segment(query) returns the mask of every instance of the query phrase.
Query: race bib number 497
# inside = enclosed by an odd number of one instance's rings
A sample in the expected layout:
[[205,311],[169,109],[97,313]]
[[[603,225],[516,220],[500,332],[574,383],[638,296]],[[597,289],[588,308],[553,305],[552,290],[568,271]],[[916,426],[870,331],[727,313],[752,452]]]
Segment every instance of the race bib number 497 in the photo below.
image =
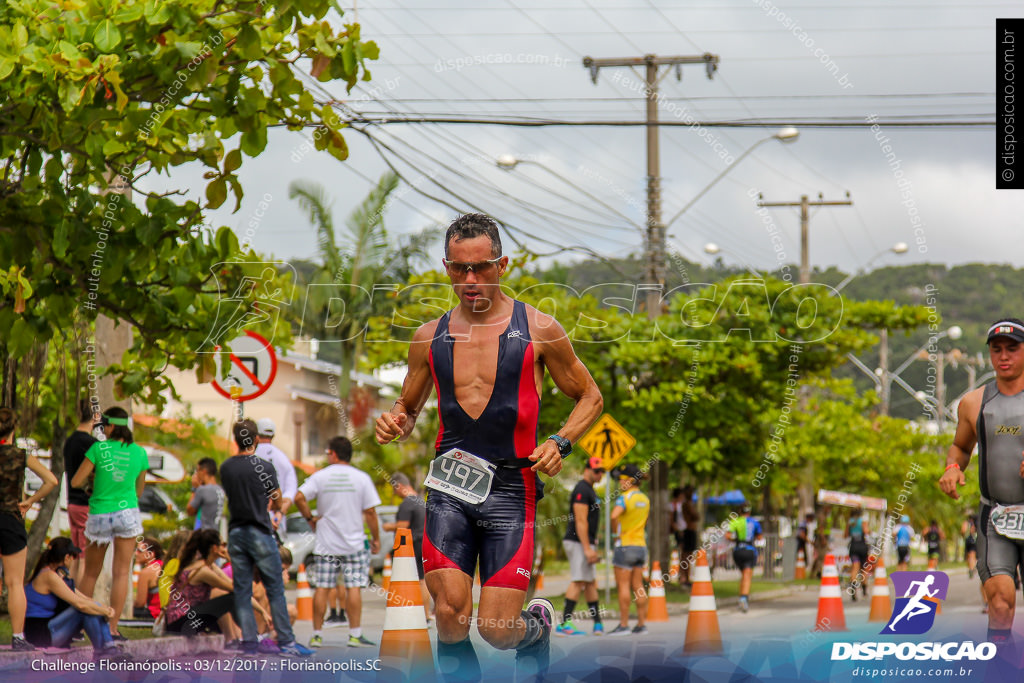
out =
[[495,469],[493,464],[467,452],[457,449],[452,449],[431,461],[427,477],[424,482],[424,486],[450,495],[471,504],[478,504],[486,500],[489,494]]

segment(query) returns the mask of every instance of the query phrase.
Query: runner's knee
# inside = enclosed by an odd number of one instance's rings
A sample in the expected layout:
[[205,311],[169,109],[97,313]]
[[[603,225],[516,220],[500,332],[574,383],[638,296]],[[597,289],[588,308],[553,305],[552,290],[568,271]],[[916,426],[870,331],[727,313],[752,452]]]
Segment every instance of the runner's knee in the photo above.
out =
[[503,650],[514,648],[522,638],[521,635],[517,638],[517,630],[514,628],[515,624],[515,619],[506,620],[496,619],[481,619],[478,628],[481,637],[489,644],[496,649]]

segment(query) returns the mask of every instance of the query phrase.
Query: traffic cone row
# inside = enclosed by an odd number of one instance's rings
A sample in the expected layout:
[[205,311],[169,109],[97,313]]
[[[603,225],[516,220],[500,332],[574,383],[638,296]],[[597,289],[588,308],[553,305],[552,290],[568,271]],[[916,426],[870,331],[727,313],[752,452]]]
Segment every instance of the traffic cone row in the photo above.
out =
[[542,550],[538,544],[535,555],[534,570],[534,574],[536,577],[535,592],[543,589],[544,585],[544,575]]
[[816,631],[847,631],[839,582],[839,578],[834,555],[828,554],[825,558],[824,565],[822,569],[822,579],[816,624]]
[[804,549],[800,548],[797,555],[794,578],[797,580],[801,580],[806,579],[806,561]]
[[671,554],[669,578],[670,582],[675,582],[679,580],[680,574],[679,552],[678,549],[674,549]]
[[653,565],[648,595],[649,599],[648,604],[647,621],[654,622],[666,622],[669,620],[665,590],[661,572],[660,563],[656,560]]
[[710,571],[705,551],[699,548],[692,576],[692,587],[684,646],[684,652],[688,654],[700,653],[711,654],[722,652],[722,644]]
[[408,681],[419,680],[434,670],[434,663],[413,547],[411,531],[407,529],[400,529],[396,532],[392,580],[387,595],[387,604],[379,655],[382,668],[377,680],[395,681],[394,673],[399,673]]
[[876,561],[874,572],[874,583],[868,620],[870,622],[887,622],[892,612],[892,604],[883,557],[879,556]]
[[297,614],[297,619],[303,621],[313,621],[313,597],[305,570],[304,564],[300,564],[297,576],[297,598],[296,602]]

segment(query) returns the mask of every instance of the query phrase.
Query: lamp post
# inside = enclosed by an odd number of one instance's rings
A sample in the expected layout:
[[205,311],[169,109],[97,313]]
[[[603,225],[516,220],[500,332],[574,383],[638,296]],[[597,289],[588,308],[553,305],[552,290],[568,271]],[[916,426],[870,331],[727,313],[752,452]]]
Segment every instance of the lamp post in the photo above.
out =
[[[961,337],[964,331],[958,326],[954,325],[947,329],[930,336],[928,341],[916,350],[902,363],[893,371],[888,371],[888,335],[883,333],[880,351],[880,367],[875,371],[881,382],[882,413],[888,416],[890,405],[890,395],[891,383],[895,382],[916,398],[917,392],[900,377],[901,373],[929,347],[935,344],[941,339],[947,337],[955,341]],[[943,372],[941,368],[937,372],[937,391],[943,395],[935,397],[940,401],[944,399],[944,382]],[[938,411],[941,420],[943,409],[940,404]]]
[[519,164],[524,164],[536,166],[568,185],[588,198],[624,220],[642,232],[641,228],[630,218],[585,189],[543,163],[530,159],[523,159],[511,154],[501,154],[496,159],[496,165],[506,171],[513,171]]
[[778,140],[785,143],[791,143],[797,141],[799,134],[799,130],[791,125],[780,129],[773,135],[758,141],[746,150],[722,171],[670,219],[664,224],[665,230],[677,220],[725,176],[730,171],[762,144],[772,140]]
[[873,256],[859,268],[855,272],[851,273],[834,288],[837,293],[841,291],[846,286],[856,277],[865,273],[867,268],[882,256],[889,252],[899,255],[907,252],[909,247],[906,242],[899,242],[886,249],[882,250]]

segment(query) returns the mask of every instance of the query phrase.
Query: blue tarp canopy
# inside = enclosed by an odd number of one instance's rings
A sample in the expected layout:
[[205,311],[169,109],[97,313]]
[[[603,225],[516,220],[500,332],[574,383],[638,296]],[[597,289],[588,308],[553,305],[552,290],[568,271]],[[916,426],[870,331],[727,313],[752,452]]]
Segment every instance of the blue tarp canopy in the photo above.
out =
[[747,501],[740,490],[731,490],[733,491],[728,491],[718,496],[713,496],[706,499],[706,504],[711,505],[739,505]]

